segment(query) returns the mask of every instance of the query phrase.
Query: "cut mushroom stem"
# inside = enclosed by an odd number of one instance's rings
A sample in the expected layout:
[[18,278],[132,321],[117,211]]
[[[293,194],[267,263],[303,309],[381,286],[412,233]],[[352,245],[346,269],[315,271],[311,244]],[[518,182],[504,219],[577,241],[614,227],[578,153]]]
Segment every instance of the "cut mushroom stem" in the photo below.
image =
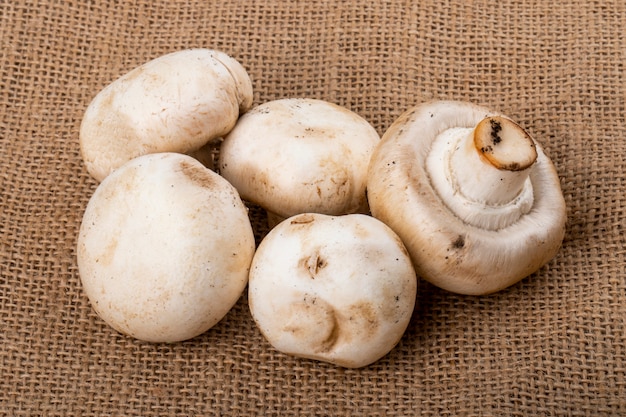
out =
[[502,116],[485,117],[475,128],[451,128],[441,133],[435,140],[432,153],[427,162],[427,170],[436,189],[448,207],[463,220],[475,226],[488,229],[498,229],[509,225],[531,209],[533,200],[532,187],[529,180],[530,168],[538,158],[534,141],[526,131],[510,119]]
[[522,128],[511,120],[501,116],[496,116],[483,119],[474,130],[473,139],[474,148],[480,153],[489,164],[497,169],[512,172],[517,172],[525,170],[531,166],[537,159],[537,153],[535,145],[529,134]]

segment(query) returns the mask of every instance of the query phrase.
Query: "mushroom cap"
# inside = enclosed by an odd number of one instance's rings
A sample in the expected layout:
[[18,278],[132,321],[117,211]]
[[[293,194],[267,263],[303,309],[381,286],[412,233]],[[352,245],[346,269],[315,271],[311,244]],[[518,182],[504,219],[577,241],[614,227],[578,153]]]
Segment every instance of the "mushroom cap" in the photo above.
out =
[[372,215],[386,223],[399,235],[410,253],[418,275],[437,286],[456,293],[476,295],[493,293],[509,286],[536,271],[554,257],[559,249],[564,236],[566,217],[566,207],[555,168],[538,143],[536,143],[537,158],[529,173],[534,199],[530,211],[508,226],[494,230],[487,230],[470,225],[459,218],[443,203],[432,184],[426,169],[426,160],[436,137],[449,129],[461,127],[475,127],[484,117],[498,115],[483,107],[468,103],[451,101],[435,101],[416,106],[399,117],[385,133],[371,160],[368,177],[368,197]]
[[98,93],[86,109],[80,128],[79,137],[82,156],[87,170],[96,180],[101,181],[112,171],[134,157],[150,153],[168,152],[191,153],[211,141],[228,133],[235,124],[239,116],[251,106],[253,97],[251,81],[246,71],[239,62],[220,51],[205,49],[189,49],[175,52],[159,57],[132,70],[111,83]]
[[380,137],[376,131],[366,120],[346,108],[321,100],[302,98],[291,98],[267,102],[254,108],[241,117],[234,129],[226,136],[221,146],[219,165],[220,173],[236,187],[244,200],[250,201],[283,218],[305,212],[314,212],[335,215],[367,211],[366,185],[369,160],[374,148],[380,141]]
[[416,293],[416,276],[409,256],[397,235],[381,222],[367,215],[357,214],[334,216],[312,213],[305,213],[288,218],[273,228],[260,244],[254,257],[249,278],[249,307],[259,329],[273,347],[284,353],[352,368],[365,366],[374,362],[388,353],[398,343],[406,329],[414,308]]
[[193,158],[182,154],[162,153],[142,156],[128,162],[108,176],[97,188],[86,207],[77,242],[77,261],[83,288],[97,314],[106,322],[120,332],[141,340],[153,342],[176,342],[197,336],[210,328],[223,318],[243,293],[255,247],[254,237],[246,209],[236,191],[228,182]]

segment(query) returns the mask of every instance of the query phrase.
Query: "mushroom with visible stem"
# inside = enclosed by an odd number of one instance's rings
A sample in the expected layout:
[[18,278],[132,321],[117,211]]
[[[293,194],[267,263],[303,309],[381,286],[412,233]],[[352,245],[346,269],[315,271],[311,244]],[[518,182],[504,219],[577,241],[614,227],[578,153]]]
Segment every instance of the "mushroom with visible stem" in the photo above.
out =
[[417,281],[410,257],[397,235],[383,223],[370,216],[359,214],[332,216],[315,213],[304,213],[286,219],[270,231],[260,244],[253,259],[249,279],[248,301],[252,316],[261,332],[274,348],[286,354],[332,363],[343,367],[356,368],[371,364],[391,351],[404,334],[414,309]]
[[410,252],[418,274],[435,285],[454,292],[475,295],[493,293],[509,286],[534,272],[555,256],[564,236],[566,213],[565,204],[556,170],[537,142],[523,129],[508,117],[469,103],[450,101],[436,101],[417,106],[401,115],[385,133],[371,160],[368,177],[368,196],[372,215],[386,223],[400,236]]
[[321,100],[302,98],[293,98],[271,101],[257,106],[242,116],[233,130],[225,137],[220,149],[219,172],[236,187],[243,199],[256,204],[267,210],[270,226],[274,225],[285,218],[304,212],[314,212],[332,215],[368,212],[366,193],[367,168],[371,154],[380,140],[378,133],[366,120],[346,108]]
[[246,208],[234,188],[225,180],[190,156],[173,153],[159,153],[137,157],[118,168],[101,182],[86,207],[77,240],[77,263],[83,288],[97,314],[106,322],[121,333],[149,342],[174,342],[189,339],[206,331],[223,318],[244,292],[255,247],[254,237]]

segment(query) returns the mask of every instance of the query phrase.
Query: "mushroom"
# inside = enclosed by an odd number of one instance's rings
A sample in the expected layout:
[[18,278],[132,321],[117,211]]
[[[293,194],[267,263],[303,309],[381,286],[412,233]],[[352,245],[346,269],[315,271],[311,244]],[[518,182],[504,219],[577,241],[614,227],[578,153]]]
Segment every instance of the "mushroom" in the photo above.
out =
[[234,129],[225,137],[220,149],[219,166],[220,173],[236,187],[242,198],[266,209],[272,226],[285,218],[304,212],[314,212],[332,215],[368,212],[366,193],[367,168],[371,154],[380,140],[378,133],[366,120],[346,108],[321,100],[302,98],[287,98],[268,102],[257,106],[241,117]]
[[249,279],[248,302],[254,320],[263,335],[274,348],[283,353],[351,368],[363,367],[376,361],[391,351],[401,338],[407,327],[415,304],[417,279],[410,258],[398,236],[384,224],[370,216],[359,214],[332,216],[315,213],[305,213],[288,218],[274,227],[261,242],[253,259]]
[[205,49],[189,49],[175,52],[159,57],[132,70],[107,86],[97,94],[86,110],[80,128],[79,136],[82,156],[87,170],[96,180],[101,181],[112,171],[131,159],[144,154],[164,152],[193,153],[211,141],[224,135],[231,130],[240,115],[251,107],[253,98],[251,81],[246,71],[239,62],[220,51]]
[[121,333],[149,342],[175,342],[192,338],[206,331],[222,319],[244,292],[255,247],[254,237],[246,208],[233,187],[225,180],[190,156],[174,153],[159,153],[138,157],[121,166],[100,183],[86,207],[77,239],[77,261],[83,288],[95,311],[104,321]]
[[402,239],[411,255],[418,275],[437,286],[456,293],[477,295],[493,293],[509,286],[536,271],[555,256],[564,237],[566,208],[555,167],[537,142],[523,129],[507,117],[470,103],[450,101],[436,101],[417,106],[401,115],[384,134],[381,143],[372,156],[368,177],[368,196],[372,215],[389,225]]

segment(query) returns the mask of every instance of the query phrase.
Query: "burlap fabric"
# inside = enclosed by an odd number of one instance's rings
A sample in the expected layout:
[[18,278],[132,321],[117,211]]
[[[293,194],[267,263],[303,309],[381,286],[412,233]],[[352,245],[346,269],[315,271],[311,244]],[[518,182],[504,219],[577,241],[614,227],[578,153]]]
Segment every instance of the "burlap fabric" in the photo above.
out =
[[[626,2],[614,1],[381,1],[177,1],[81,2],[73,1],[1,1],[0,19],[0,414],[8,416],[394,415],[574,416],[626,415],[626,254],[623,235],[625,223],[626,81]],[[81,289],[75,258],[76,235],[84,209],[97,184],[86,173],[79,154],[78,129],[85,107],[102,87],[137,65],[162,54],[190,47],[218,48],[232,55],[248,69],[255,87],[255,104],[284,97],[317,97],[348,107],[368,119],[381,134],[406,108],[432,98],[467,100],[506,112],[527,128],[543,145],[557,167],[568,207],[567,233],[560,254],[540,271],[505,291],[486,297],[457,296],[420,281],[415,314],[404,338],[388,356],[366,368],[354,370],[288,357],[273,350],[254,326],[244,296],[217,326],[193,340],[169,345],[142,343],[117,334],[95,315]],[[253,216],[258,238],[264,233],[262,217]]]

